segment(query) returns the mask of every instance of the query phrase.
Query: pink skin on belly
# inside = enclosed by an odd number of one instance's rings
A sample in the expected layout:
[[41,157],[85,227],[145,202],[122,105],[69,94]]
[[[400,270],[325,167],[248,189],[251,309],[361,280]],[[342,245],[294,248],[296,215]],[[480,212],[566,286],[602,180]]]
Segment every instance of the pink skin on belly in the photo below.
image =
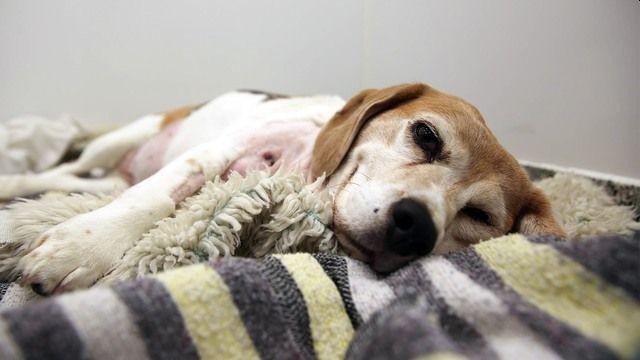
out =
[[252,170],[265,170],[274,171],[282,166],[288,170],[299,170],[308,176],[313,145],[320,128],[310,121],[298,122],[271,122],[260,128],[250,135],[245,145],[245,151],[236,160],[231,163],[222,176],[226,179],[231,172],[237,172],[243,175]]
[[[252,170],[262,170],[273,171],[281,166],[291,170],[301,170],[307,176],[310,164],[312,150],[315,139],[320,128],[311,122],[272,122],[250,134],[245,144],[244,152],[235,160],[229,166],[222,175],[225,180],[232,171],[243,175]],[[173,201],[177,203],[196,192],[204,183],[205,179],[203,173],[197,173],[189,176],[172,194]]]
[[170,124],[138,148],[127,153],[119,165],[118,170],[127,181],[131,184],[135,184],[149,177],[159,170],[163,165],[164,156],[168,148],[170,143],[175,136],[182,125],[182,121],[177,121]]
[[[226,179],[231,172],[236,172],[243,175],[252,170],[261,170],[274,171],[281,167],[290,170],[299,170],[308,176],[313,145],[320,128],[311,121],[301,122],[276,122],[269,123],[250,134],[244,144],[244,150],[240,156],[231,163],[221,176]],[[182,122],[178,121],[169,125],[158,134],[137,149],[132,151],[125,156],[118,169],[124,178],[131,184],[136,184],[157,172],[163,165],[164,155],[171,141],[179,129]],[[171,196],[176,204],[196,192],[205,181],[203,173],[194,173],[187,178],[182,185],[175,189]]]

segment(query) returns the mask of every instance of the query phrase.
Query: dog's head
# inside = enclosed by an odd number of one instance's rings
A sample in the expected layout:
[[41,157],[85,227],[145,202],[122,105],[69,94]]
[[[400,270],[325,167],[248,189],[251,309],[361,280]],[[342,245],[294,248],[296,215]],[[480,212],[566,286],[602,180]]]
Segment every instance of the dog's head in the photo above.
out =
[[334,230],[342,247],[353,257],[369,263],[376,271],[389,272],[419,256],[431,253],[444,253],[493,237],[512,232],[528,234],[549,234],[562,236],[563,232],[554,219],[547,198],[531,182],[516,160],[498,142],[475,107],[461,99],[441,92],[422,84],[408,84],[377,90],[366,90],[353,97],[322,129],[315,143],[311,167],[312,176],[329,175],[327,185],[334,194]]

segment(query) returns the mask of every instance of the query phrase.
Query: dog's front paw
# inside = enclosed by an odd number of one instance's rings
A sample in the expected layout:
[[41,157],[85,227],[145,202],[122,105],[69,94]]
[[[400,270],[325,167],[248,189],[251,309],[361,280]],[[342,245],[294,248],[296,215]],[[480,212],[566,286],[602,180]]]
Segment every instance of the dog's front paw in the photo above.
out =
[[89,287],[113,268],[127,250],[131,248],[140,235],[141,230],[135,228],[136,223],[133,218],[111,213],[108,206],[92,212],[77,216],[50,229],[40,236],[33,251],[22,258],[18,264],[18,270],[22,275],[21,284],[31,286],[36,293],[43,295]]

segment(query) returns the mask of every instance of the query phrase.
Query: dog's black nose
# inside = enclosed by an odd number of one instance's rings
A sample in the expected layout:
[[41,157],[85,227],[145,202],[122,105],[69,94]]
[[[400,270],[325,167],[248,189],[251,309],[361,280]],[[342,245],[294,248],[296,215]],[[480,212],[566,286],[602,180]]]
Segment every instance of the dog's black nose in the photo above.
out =
[[437,230],[429,212],[427,208],[417,201],[410,198],[405,198],[394,204],[391,210],[391,219],[385,240],[385,246],[391,252],[402,256],[421,255],[425,255],[431,252],[434,248],[437,237]]

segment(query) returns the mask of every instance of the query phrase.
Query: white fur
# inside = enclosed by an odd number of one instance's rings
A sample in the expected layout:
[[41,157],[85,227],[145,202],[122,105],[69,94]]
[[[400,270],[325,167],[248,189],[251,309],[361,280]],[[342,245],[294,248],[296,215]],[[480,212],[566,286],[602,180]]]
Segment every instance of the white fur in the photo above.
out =
[[[100,276],[97,282],[102,282],[130,278],[229,255],[260,257],[270,253],[307,252],[334,252],[337,245],[329,226],[332,216],[332,199],[322,186],[323,177],[309,185],[302,174],[279,171],[272,175],[265,172],[251,172],[244,178],[235,172],[226,182],[218,178],[205,184],[197,194],[182,201],[174,214],[159,221],[127,250],[123,258],[115,263],[106,276]],[[0,249],[0,278],[4,281],[14,281],[20,274],[17,265],[20,259],[37,247],[39,235],[68,220],[95,210],[111,202],[115,197],[102,195],[52,193],[35,200],[26,200],[15,203],[8,208],[7,214],[15,229],[12,236]]]
[[2,240],[7,242],[0,244],[0,277],[6,281],[13,281],[20,274],[15,270],[19,260],[34,249],[37,245],[36,241],[39,236],[51,228],[77,215],[97,209],[112,201],[114,197],[109,195],[77,194],[67,194],[55,192],[50,192],[42,196],[37,200],[20,200],[9,205],[5,211],[7,215],[7,220],[11,225],[10,237]]
[[169,162],[195,146],[217,139],[230,137],[240,141],[247,133],[263,124],[275,121],[312,121],[318,125],[322,125],[337,111],[344,105],[344,100],[335,96],[318,96],[280,99],[263,102],[265,96],[242,92],[232,92],[223,95],[206,104],[185,119],[179,132],[171,143],[165,155],[165,163]]
[[[36,247],[19,262],[18,269],[23,273],[23,283],[41,284],[43,291],[65,290],[89,286],[110,269],[154,223],[172,214],[175,210],[176,203],[192,193],[206,180],[211,180],[220,175],[241,152],[251,131],[272,121],[312,121],[316,123],[324,123],[345,103],[337,97],[316,97],[285,99],[262,102],[264,96],[237,92],[224,95],[205,105],[185,119],[177,137],[171,144],[165,157],[166,164],[152,176],[126,190],[113,202],[87,213],[76,216],[46,231],[36,242]],[[94,167],[113,167],[116,161],[129,150],[159,131],[162,117],[153,115],[144,118],[122,129],[97,139],[78,161],[52,170],[42,177],[54,179],[40,185],[53,187],[68,175],[90,170]],[[97,186],[93,188],[82,188],[83,191],[106,190]],[[99,184],[94,180],[83,180],[88,183]],[[75,191],[66,187],[60,190]],[[12,189],[14,195],[20,190]]]

